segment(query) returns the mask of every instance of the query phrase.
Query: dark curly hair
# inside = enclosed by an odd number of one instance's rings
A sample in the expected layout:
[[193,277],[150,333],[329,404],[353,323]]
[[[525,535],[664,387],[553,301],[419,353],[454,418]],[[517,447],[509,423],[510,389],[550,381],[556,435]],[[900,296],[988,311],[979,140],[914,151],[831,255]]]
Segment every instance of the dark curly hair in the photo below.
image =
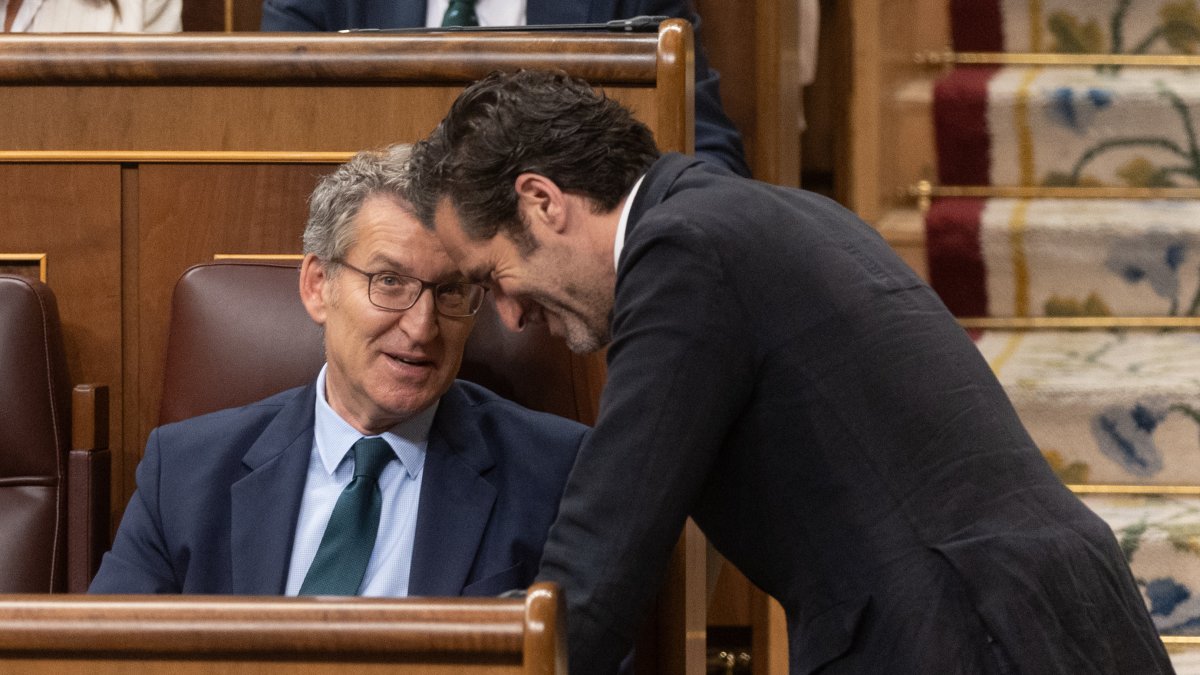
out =
[[528,171],[550,178],[562,191],[590,198],[597,213],[612,211],[660,154],[649,129],[620,104],[583,82],[560,71],[523,70],[513,73],[494,72],[465,89],[437,128],[414,148],[409,165],[410,182],[408,196],[423,224],[432,229],[434,213],[443,197],[448,197],[457,211],[466,235],[474,239],[491,239],[501,230],[519,244],[526,241],[525,226],[519,216],[514,186],[517,176]]

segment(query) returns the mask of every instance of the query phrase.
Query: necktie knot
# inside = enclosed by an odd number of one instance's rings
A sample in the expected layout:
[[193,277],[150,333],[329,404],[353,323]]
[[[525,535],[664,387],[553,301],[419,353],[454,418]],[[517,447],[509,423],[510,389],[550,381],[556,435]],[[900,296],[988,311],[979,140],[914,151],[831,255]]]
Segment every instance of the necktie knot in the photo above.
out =
[[450,0],[442,22],[442,27],[457,26],[479,26],[478,19],[475,10],[476,0]]
[[395,457],[395,453],[387,442],[380,437],[362,438],[352,445],[355,460],[354,478],[366,477],[377,481],[383,470],[390,460]]

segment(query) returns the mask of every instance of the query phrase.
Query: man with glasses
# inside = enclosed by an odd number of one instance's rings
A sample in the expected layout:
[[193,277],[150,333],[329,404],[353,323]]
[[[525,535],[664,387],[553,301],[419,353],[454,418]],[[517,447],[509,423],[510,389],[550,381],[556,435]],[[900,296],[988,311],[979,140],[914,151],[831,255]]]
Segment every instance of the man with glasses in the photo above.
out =
[[[432,233],[422,228],[402,195],[408,147],[395,146],[384,151],[360,153],[321,181],[311,197],[299,291],[309,315],[324,328],[327,361],[314,383],[244,406],[156,428],[137,472],[138,487],[90,591],[100,593],[184,593],[401,596],[412,595],[494,595],[530,584],[568,472],[587,428],[573,422],[524,409],[475,385],[455,380],[474,317],[484,299],[484,287],[464,280]],[[240,527],[266,510],[287,509],[294,527],[251,542]],[[254,485],[283,483],[286,499],[268,498]]]

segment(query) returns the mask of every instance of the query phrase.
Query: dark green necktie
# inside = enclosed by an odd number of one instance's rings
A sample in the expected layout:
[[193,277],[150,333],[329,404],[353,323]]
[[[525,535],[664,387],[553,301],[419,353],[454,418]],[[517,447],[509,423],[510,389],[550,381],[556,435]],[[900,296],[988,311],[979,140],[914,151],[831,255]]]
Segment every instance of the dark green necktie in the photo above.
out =
[[477,16],[475,12],[475,7],[477,0],[450,0],[448,7],[442,22],[442,27],[457,26],[478,26],[479,24]]
[[360,439],[351,447],[355,462],[354,477],[339,497],[332,512],[316,554],[299,591],[299,595],[357,595],[373,550],[381,514],[382,496],[378,484],[379,475],[395,454],[386,441],[377,437]]

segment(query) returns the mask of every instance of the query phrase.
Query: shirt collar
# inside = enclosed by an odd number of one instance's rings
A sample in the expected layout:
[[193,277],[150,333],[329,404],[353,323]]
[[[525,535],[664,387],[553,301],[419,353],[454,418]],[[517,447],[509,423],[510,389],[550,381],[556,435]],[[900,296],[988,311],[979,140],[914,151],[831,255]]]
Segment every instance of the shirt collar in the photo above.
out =
[[[352,447],[363,435],[331,408],[326,399],[325,388],[327,364],[319,372],[316,384],[314,435],[317,451],[327,472],[332,475]],[[430,431],[440,400],[427,409],[400,423],[379,435],[390,445],[410,477],[414,479],[419,475],[423,466]]]
[[645,177],[644,173],[635,183],[626,197],[622,209],[618,224],[614,245],[614,268],[618,267],[621,253],[623,249],[628,220],[630,215],[632,205],[639,189]]

